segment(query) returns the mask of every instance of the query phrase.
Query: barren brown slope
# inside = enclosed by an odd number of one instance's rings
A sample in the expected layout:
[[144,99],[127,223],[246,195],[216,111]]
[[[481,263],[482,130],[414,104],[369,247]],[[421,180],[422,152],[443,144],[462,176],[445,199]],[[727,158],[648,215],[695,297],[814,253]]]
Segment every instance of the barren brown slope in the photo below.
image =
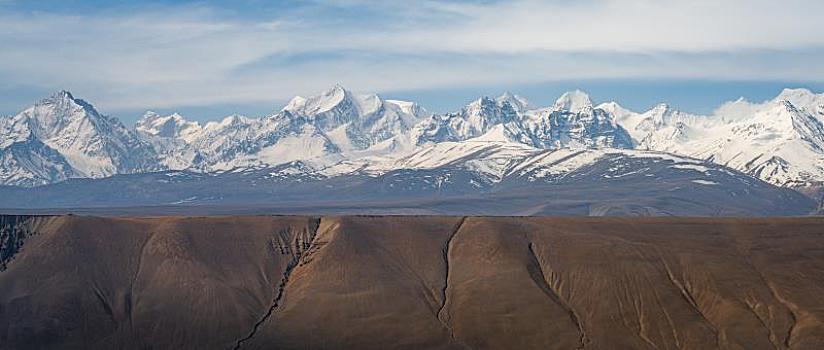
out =
[[615,218],[304,217],[106,218],[67,216],[9,220],[4,231],[14,224],[33,232],[0,275],[0,348],[268,348],[383,349],[390,348],[493,349],[822,349],[824,340],[824,218],[739,219]]

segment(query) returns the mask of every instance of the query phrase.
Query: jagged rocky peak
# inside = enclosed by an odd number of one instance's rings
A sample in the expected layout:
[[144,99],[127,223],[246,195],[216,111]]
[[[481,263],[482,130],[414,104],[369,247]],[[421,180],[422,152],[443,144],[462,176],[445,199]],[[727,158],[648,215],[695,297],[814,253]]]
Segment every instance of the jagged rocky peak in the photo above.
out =
[[86,102],[80,99],[76,99],[71,92],[64,90],[60,90],[37,102],[31,107],[47,107],[57,109],[61,109],[91,106]]
[[527,99],[521,96],[512,93],[507,91],[495,99],[497,104],[501,106],[505,103],[508,103],[517,113],[522,113],[528,110],[532,109],[532,107]]
[[34,132],[39,135],[53,135],[60,132],[71,122],[86,118],[103,119],[103,118],[92,105],[81,99],[76,99],[69,91],[61,90],[40,101],[23,111],[18,115],[18,119],[25,119],[29,121],[28,124],[35,127]]
[[326,135],[343,149],[364,149],[383,141],[401,135],[425,118],[431,115],[415,103],[395,100],[385,100],[376,94],[356,94],[338,84],[322,93],[308,98],[300,96],[293,98],[281,112],[270,119],[286,120],[292,133],[302,129],[304,125],[310,125]]
[[754,123],[759,123],[775,131],[782,130],[792,132],[793,137],[799,137],[817,145],[818,148],[824,147],[824,127],[821,122],[813,116],[805,109],[801,109],[787,100],[779,100],[773,107],[758,115],[751,121]]
[[[0,124],[0,130],[14,130],[6,136],[12,139],[23,137],[36,139],[65,155],[81,173],[104,175],[111,174],[115,165],[107,165],[109,160],[102,160],[98,157],[106,158],[112,152],[120,152],[123,157],[128,157],[132,153],[142,153],[147,151],[141,147],[132,132],[117,119],[100,114],[90,103],[75,97],[68,91],[62,90],[43,99]],[[133,146],[141,149],[131,152],[127,149]],[[119,148],[121,151],[115,151],[111,148]]]
[[465,108],[465,110],[470,111],[482,110],[495,108],[498,104],[491,98],[487,96],[483,96],[469,103]]
[[657,124],[663,123],[667,119],[678,113],[678,111],[672,108],[669,104],[665,103],[659,103],[651,109],[646,113],[651,117],[653,122]]
[[292,99],[282,111],[290,113],[287,117],[294,118],[300,118],[322,130],[330,130],[359,119],[364,114],[377,112],[384,103],[377,95],[356,95],[339,84],[337,84],[331,88],[317,95],[306,98],[299,96]]
[[809,113],[799,108],[788,100],[780,99],[775,99],[757,107],[760,107],[753,110],[751,114],[746,118],[742,119],[739,124],[743,125],[756,124],[761,124],[776,127],[782,126],[789,131],[793,120],[803,116],[809,116]]
[[484,96],[474,101],[465,107],[463,111],[463,117],[469,124],[473,128],[477,128],[477,132],[483,133],[489,130],[491,126],[512,121],[518,119],[518,111],[517,107],[509,103],[505,103],[501,104],[497,101],[487,96]]
[[461,141],[483,135],[492,127],[499,124],[517,119],[518,115],[514,108],[508,103],[500,104],[488,96],[484,96],[470,103],[457,112],[440,115],[434,115],[422,123],[416,126],[412,138],[419,144],[443,142],[447,141],[452,142]]
[[34,107],[48,107],[58,111],[66,112],[74,110],[82,109],[97,116],[101,116],[100,114],[93,105],[83,99],[77,98],[70,92],[66,90],[61,90],[35,104]]
[[565,93],[558,98],[555,103],[553,108],[556,110],[564,110],[572,112],[578,112],[586,108],[592,108],[592,102],[588,94],[580,90],[574,90]]
[[[355,93],[338,84],[319,94],[310,97],[296,96],[290,100],[282,110],[297,116],[310,117],[320,116],[345,118],[341,122],[348,122],[345,117],[358,118],[383,113],[385,108],[391,108],[403,113],[418,116],[428,116],[427,112],[416,103],[412,102],[396,100],[386,100],[377,94],[363,94]],[[318,122],[324,118],[309,118]]]
[[61,101],[74,100],[74,97],[70,91],[64,90],[60,90],[43,100],[44,101],[49,101],[53,102],[56,101]]
[[808,89],[800,88],[795,89],[785,89],[777,96],[775,100],[785,100],[790,102],[797,107],[805,110],[821,119],[824,118],[824,94],[816,94]]
[[8,139],[26,140],[26,152],[12,152],[18,175],[32,179],[33,174],[47,174],[51,180],[59,180],[63,178],[62,174],[69,174],[87,177],[101,177],[115,174],[155,170],[161,167],[156,162],[154,150],[137,138],[135,134],[116,119],[102,115],[89,103],[73,96],[70,92],[62,90],[42,100],[11,118],[0,122],[0,130],[13,131],[7,134]]

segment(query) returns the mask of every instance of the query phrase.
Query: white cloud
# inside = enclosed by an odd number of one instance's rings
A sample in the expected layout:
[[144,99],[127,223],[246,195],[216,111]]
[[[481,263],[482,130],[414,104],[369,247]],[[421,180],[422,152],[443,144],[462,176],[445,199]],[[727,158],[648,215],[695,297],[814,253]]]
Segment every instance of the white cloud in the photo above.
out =
[[[649,0],[522,1],[483,3],[421,1],[417,2],[374,2],[362,0],[337,0],[334,8],[350,8],[349,19],[319,5],[286,12],[270,18],[228,19],[210,8],[190,7],[125,14],[87,15],[0,12],[0,42],[0,84],[78,89],[95,102],[110,110],[145,106],[162,107],[285,100],[291,95],[311,93],[337,82],[368,91],[404,90],[477,84],[501,84],[589,78],[671,78],[824,80],[824,39],[823,2],[812,0],[767,1]],[[357,10],[370,7],[370,16],[357,17]]]
[[569,50],[576,51],[601,50],[639,52],[662,51],[695,51],[745,49],[789,49],[824,44],[824,36],[819,35],[824,26],[819,17],[824,10],[824,2],[813,0],[610,0],[554,1],[521,0],[513,2],[500,2],[486,6],[459,4],[446,5],[452,9],[457,9],[467,17],[467,22],[454,26],[414,31],[408,37],[421,46],[441,48],[447,50],[494,52],[519,52],[535,50]]

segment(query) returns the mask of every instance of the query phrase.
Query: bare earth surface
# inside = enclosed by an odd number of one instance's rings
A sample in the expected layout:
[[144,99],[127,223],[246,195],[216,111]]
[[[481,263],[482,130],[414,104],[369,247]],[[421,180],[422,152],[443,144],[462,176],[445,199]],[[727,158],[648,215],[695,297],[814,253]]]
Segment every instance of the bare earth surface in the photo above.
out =
[[0,225],[0,348],[261,349],[824,349],[824,217],[746,219],[671,218],[511,217],[308,217],[290,216],[113,218],[73,216],[34,217],[1,216]]

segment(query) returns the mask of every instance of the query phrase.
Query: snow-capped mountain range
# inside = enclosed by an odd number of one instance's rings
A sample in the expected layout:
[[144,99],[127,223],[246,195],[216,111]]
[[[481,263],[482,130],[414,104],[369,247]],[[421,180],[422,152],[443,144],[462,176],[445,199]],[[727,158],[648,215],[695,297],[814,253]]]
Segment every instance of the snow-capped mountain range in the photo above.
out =
[[477,99],[455,113],[432,114],[414,102],[388,100],[376,95],[355,94],[338,85],[314,97],[295,97],[278,112],[258,118],[235,115],[203,125],[176,114],[164,116],[148,111],[132,128],[98,112],[92,105],[63,90],[14,115],[0,118],[0,184],[29,187],[60,182],[70,178],[100,178],[114,175],[174,170],[209,173],[280,167],[286,164],[292,174],[332,177],[353,173],[379,175],[400,169],[432,169],[456,164],[481,176],[473,181],[498,182],[513,174],[542,177],[562,175],[614,154],[632,158],[655,157],[698,170],[704,163],[715,163],[782,187],[802,187],[824,183],[824,95],[801,89],[787,89],[771,100],[756,104],[742,99],[721,105],[713,115],[690,115],[663,104],[643,112],[630,111],[613,102],[594,105],[588,95],[581,91],[566,92],[550,107],[538,108],[513,93]]

